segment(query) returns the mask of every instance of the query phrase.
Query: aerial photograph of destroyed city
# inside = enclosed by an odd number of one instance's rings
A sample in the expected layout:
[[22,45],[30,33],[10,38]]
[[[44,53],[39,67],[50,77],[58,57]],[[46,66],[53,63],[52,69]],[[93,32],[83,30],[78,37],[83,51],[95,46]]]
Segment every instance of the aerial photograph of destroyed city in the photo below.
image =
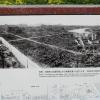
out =
[[93,68],[100,67],[100,26],[98,25],[91,26],[87,25],[66,25],[58,24],[48,25],[44,24],[38,25],[27,25],[27,23],[25,24],[16,24],[16,25],[12,23],[12,24],[13,25],[9,24],[0,25],[0,68],[39,68],[37,67],[46,68]]

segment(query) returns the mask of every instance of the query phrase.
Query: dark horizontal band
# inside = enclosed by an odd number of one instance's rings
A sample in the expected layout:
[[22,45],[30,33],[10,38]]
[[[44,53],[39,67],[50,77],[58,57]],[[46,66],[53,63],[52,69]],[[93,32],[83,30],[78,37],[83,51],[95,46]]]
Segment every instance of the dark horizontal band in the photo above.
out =
[[87,14],[91,15],[89,14],[94,14],[99,15],[100,13],[100,5],[50,5],[52,6],[48,5],[50,6],[46,5],[36,5],[32,6],[32,5],[27,6],[23,5],[24,6],[0,6],[0,15],[37,15],[44,14],[42,15],[49,14],[82,14],[87,15]]

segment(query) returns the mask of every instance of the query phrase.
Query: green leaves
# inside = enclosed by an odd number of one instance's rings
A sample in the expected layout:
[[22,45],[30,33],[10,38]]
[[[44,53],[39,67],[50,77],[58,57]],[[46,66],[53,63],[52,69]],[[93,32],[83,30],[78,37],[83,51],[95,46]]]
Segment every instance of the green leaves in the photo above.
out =
[[64,0],[64,3],[67,4],[100,4],[100,0]]
[[28,4],[47,4],[49,2],[46,0],[26,0],[25,3]]
[[64,2],[64,0],[48,0],[48,3],[51,4],[63,4]]
[[23,4],[27,5],[31,5],[44,4],[100,4],[100,0],[0,0],[0,4],[2,4],[6,5],[4,4],[9,5],[23,5]]
[[23,4],[24,3],[23,0],[16,0],[16,4]]

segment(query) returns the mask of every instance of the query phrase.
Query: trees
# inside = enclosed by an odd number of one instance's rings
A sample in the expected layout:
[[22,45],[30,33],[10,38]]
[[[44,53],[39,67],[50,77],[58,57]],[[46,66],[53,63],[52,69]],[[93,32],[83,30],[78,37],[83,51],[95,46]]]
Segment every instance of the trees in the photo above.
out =
[[23,0],[16,0],[16,4],[23,4],[24,3]]
[[47,0],[25,0],[25,3],[28,4],[47,4],[48,3]]
[[2,4],[10,5],[13,4],[13,0],[3,0],[5,1],[0,1],[1,5]]
[[51,4],[63,4],[64,2],[64,0],[48,0],[48,3]]
[[25,4],[36,4],[36,0],[25,0]]
[[48,0],[36,0],[36,3],[39,4],[47,4],[48,2]]
[[25,5],[31,4],[29,5],[38,4],[36,5],[41,4],[100,4],[100,0],[0,0],[0,4],[8,4],[6,5],[19,4],[17,5],[22,4],[27,4]]
[[64,0],[65,4],[100,4],[100,0]]

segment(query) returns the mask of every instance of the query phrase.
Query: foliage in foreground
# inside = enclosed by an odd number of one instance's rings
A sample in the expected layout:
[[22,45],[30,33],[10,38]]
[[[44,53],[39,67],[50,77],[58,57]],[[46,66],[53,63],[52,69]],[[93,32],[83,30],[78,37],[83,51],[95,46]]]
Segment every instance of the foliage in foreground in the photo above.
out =
[[0,0],[0,4],[9,5],[30,5],[43,4],[100,4],[100,0]]

